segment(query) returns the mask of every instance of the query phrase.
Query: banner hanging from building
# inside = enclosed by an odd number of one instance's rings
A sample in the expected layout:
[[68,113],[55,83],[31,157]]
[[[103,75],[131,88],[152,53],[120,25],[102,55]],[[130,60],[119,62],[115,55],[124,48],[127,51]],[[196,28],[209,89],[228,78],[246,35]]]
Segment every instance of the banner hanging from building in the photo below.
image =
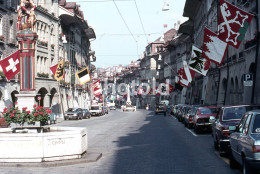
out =
[[52,71],[54,78],[58,81],[59,81],[63,79],[65,74],[64,65],[64,59],[62,59],[59,63],[51,67],[50,68],[51,72]]
[[219,36],[207,28],[205,26],[204,31],[204,39],[203,46],[202,57],[207,59],[212,62],[216,64],[221,65],[224,59],[225,53],[226,55],[227,48],[228,46],[226,42],[224,42],[217,37]]
[[81,70],[81,71],[76,73],[76,75],[81,85],[82,85],[90,81],[91,80],[88,67],[84,68],[86,69]]
[[204,75],[202,76],[206,76],[207,73],[210,67],[210,61],[204,58],[202,58],[202,50],[201,50],[198,48],[194,46],[192,46],[192,51],[191,58],[189,62],[189,67],[191,71],[194,71],[198,73]]
[[3,72],[5,75],[5,77],[9,80],[15,76],[19,71],[20,73],[20,54],[19,50],[15,52],[9,56],[0,61],[0,64],[2,68]]
[[250,23],[254,16],[251,14],[244,11],[229,3],[224,0],[220,0],[220,13],[218,22],[219,34],[219,38],[223,41],[236,48],[239,48],[240,44],[245,36],[245,34],[247,30]]
[[102,95],[102,89],[101,84],[99,79],[98,81],[94,82],[91,87],[94,95],[96,97],[100,97],[98,96]]

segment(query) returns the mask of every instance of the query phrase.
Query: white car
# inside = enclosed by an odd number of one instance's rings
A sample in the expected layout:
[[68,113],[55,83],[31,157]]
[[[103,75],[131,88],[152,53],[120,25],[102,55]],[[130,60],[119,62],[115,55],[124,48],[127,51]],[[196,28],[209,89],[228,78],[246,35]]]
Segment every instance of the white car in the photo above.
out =
[[101,116],[102,114],[102,110],[101,106],[97,105],[92,105],[89,111],[91,114],[91,116]]

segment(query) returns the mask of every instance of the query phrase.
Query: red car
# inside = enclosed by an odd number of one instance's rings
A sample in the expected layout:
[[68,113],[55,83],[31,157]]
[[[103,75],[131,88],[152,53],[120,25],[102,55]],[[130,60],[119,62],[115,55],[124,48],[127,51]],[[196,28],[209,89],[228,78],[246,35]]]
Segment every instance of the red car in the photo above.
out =
[[212,123],[209,122],[210,115],[211,116],[216,117],[219,111],[220,111],[220,107],[216,106],[207,106],[202,107],[199,107],[197,110],[196,114],[193,118],[194,130],[196,133],[207,130],[211,130]]

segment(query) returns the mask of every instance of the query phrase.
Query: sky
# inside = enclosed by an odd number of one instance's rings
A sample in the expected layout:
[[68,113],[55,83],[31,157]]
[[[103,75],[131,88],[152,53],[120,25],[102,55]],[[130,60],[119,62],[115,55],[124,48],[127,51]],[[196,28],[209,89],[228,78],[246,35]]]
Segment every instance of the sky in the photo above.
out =
[[154,41],[162,35],[164,31],[164,24],[168,25],[167,30],[174,28],[174,24],[179,20],[183,22],[187,20],[187,18],[182,17],[185,0],[169,0],[169,11],[162,11],[165,0],[91,0],[67,0],[67,2],[77,2],[84,13],[84,18],[88,21],[88,25],[92,27],[96,34],[96,40],[91,41],[91,49],[95,51],[97,60],[93,64],[97,67],[108,67],[121,64],[126,65],[130,64],[132,60],[137,60],[144,51],[148,43]]

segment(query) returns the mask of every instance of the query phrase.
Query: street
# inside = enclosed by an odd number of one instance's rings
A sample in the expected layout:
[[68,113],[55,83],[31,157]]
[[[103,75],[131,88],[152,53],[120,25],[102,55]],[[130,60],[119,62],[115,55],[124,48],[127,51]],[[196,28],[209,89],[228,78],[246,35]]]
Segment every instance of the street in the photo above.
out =
[[199,173],[204,174],[209,173],[224,174],[241,173],[230,169],[226,158],[220,158],[214,149],[211,134],[203,134],[197,135],[192,131],[187,129],[172,116],[154,115],[152,111],[139,110],[135,112],[126,112],[118,111],[110,111],[108,115],[82,120],[74,120],[64,121],[52,126],[87,127],[88,133],[88,141],[89,145],[88,150],[92,152],[100,152],[104,155],[96,162],[58,167],[48,168],[1,168],[0,173],[19,173],[23,174],[36,173],[63,173],[106,174],[164,174]]

